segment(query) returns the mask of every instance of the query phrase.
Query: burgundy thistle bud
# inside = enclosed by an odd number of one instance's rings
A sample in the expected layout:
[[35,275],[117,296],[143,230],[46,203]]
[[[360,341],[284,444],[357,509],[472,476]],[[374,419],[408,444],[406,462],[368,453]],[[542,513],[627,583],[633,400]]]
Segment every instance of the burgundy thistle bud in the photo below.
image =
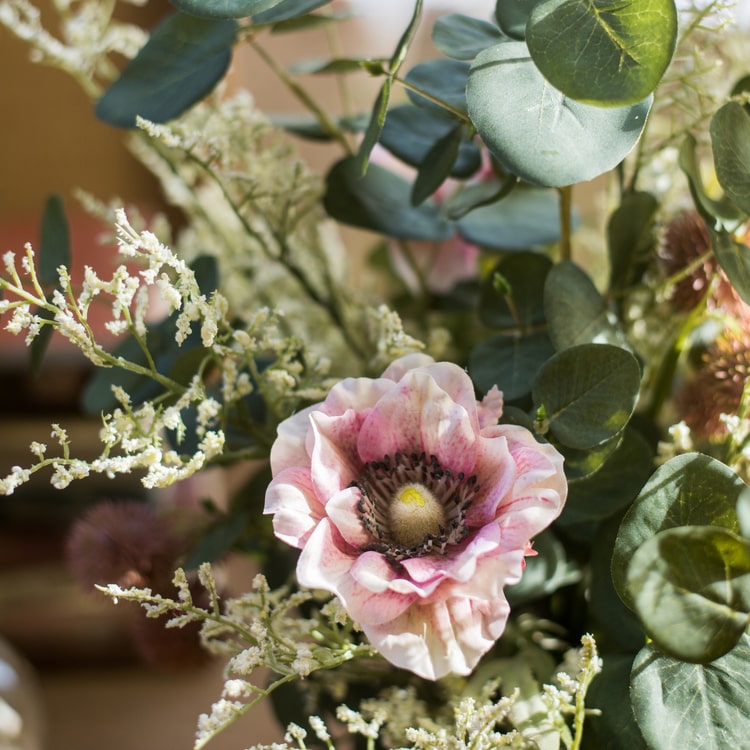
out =
[[90,588],[97,584],[117,583],[124,586],[148,586],[157,588],[170,581],[179,556],[183,551],[184,544],[172,531],[170,523],[158,514],[155,508],[137,500],[103,501],[88,510],[83,517],[74,523],[66,543],[66,554],[71,572],[83,586]]
[[670,301],[678,310],[686,312],[691,310],[702,301],[713,284],[708,302],[710,307],[735,307],[737,300],[733,288],[720,268],[712,251],[711,237],[704,221],[696,211],[685,211],[669,223],[664,234],[659,251],[661,266],[665,275],[676,280],[670,290]]

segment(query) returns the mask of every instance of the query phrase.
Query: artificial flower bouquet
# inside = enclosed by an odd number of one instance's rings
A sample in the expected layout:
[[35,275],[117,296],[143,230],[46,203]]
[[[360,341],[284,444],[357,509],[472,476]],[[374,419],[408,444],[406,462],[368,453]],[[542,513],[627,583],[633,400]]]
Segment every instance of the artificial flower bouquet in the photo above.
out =
[[[61,425],[0,483],[6,495],[44,469],[58,488],[92,474],[138,473],[146,489],[178,484],[214,467],[241,473],[242,485],[224,508],[207,497],[199,513],[146,501],[94,508],[70,536],[71,561],[79,576],[116,600],[138,601],[159,626],[197,633],[204,648],[227,658],[225,691],[198,723],[196,749],[266,698],[288,732],[274,748],[709,748],[744,747],[750,726],[748,619],[750,615],[750,423],[747,417],[750,303],[750,81],[742,36],[729,3],[716,0],[676,7],[674,0],[497,0],[483,16],[445,14],[430,29],[435,59],[412,63],[409,52],[424,16],[419,0],[395,48],[381,57],[347,57],[336,52],[352,10],[339,0],[175,0],[167,17],[150,33],[116,19],[113,3],[58,0],[59,36],[52,35],[28,0],[1,0],[0,21],[29,43],[37,59],[67,71],[92,95],[100,120],[129,131],[131,149],[158,178],[181,220],[175,224],[82,193],[83,205],[110,223],[123,262],[108,279],[87,268],[81,282],[72,279],[63,206],[53,196],[43,216],[43,246],[5,253],[1,286],[6,329],[24,336],[38,362],[52,331],[74,343],[94,366],[82,405],[101,419],[101,455],[83,461]],[[243,46],[300,101],[302,115],[265,114],[224,79]],[[283,67],[268,50],[269,36],[322,30],[329,36],[331,57]],[[232,551],[254,556],[260,571],[239,597],[222,592],[221,560]],[[333,143],[340,153],[322,178],[295,154],[298,138]],[[342,94],[340,109],[322,106],[306,87],[310,76],[330,76]],[[336,230],[343,224],[370,230],[367,252],[346,249]],[[378,87],[366,110],[354,109],[348,93],[364,75]],[[105,348],[91,326],[103,316],[118,345]]]

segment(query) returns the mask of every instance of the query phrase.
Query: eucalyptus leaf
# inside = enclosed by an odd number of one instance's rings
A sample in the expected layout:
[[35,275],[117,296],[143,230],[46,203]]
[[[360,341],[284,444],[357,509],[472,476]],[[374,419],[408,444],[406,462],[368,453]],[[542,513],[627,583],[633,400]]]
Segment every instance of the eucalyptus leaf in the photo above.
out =
[[234,20],[208,20],[177,12],[168,17],[158,25],[145,45],[125,67],[118,78],[97,102],[96,114],[103,121],[119,127],[130,128],[135,126],[137,116],[159,123],[175,118],[209,93],[224,75],[229,65],[237,27]]
[[674,52],[677,36],[677,14],[674,0],[625,0],[613,3],[609,0],[542,0],[532,10],[526,28],[526,41],[532,58],[543,76],[556,88],[572,99],[582,102],[612,106],[635,104],[651,94],[657,86],[667,68]]
[[574,101],[551,86],[538,70],[523,42],[507,41],[485,50],[476,57],[469,74],[466,91],[468,113],[478,132],[499,163],[518,176],[535,184],[559,187],[589,180],[614,168],[630,151],[640,137],[651,105],[652,96],[628,106],[602,108]]
[[625,194],[620,205],[610,217],[607,228],[608,251],[610,266],[610,289],[625,289],[640,279],[648,264],[654,242],[653,231],[654,219],[658,205],[657,199],[651,193],[636,191]]
[[722,658],[705,665],[692,664],[663,655],[652,645],[645,646],[636,657],[631,674],[631,698],[635,716],[648,747],[663,750],[681,750],[698,747],[702,750],[723,750],[746,747],[748,738],[747,719],[750,714],[750,693],[747,689],[747,665],[750,661],[750,640],[745,634],[736,647]]
[[495,10],[495,17],[502,32],[513,39],[521,41],[525,39],[527,24],[533,8],[542,0],[514,0],[512,3],[507,0],[497,0]]
[[569,494],[564,508],[558,522],[567,525],[589,520],[601,520],[621,511],[634,500],[651,474],[653,457],[651,448],[645,439],[633,429],[626,428],[622,440],[614,451],[597,471],[584,478],[569,480]]
[[56,194],[48,196],[45,205],[41,225],[39,254],[38,258],[38,278],[41,283],[47,285],[58,285],[58,268],[63,265],[69,267],[70,263],[70,232],[62,197]]
[[388,112],[380,137],[380,144],[398,158],[411,166],[418,167],[424,163],[430,153],[440,141],[452,134],[459,146],[457,157],[451,166],[450,175],[456,177],[470,177],[481,167],[481,154],[477,144],[462,137],[463,131],[455,132],[460,122],[457,118],[410,104],[404,104],[391,108]]
[[626,337],[619,328],[615,316],[610,312],[606,303],[589,276],[577,265],[569,261],[564,261],[555,265],[547,277],[544,292],[544,303],[550,338],[553,344],[558,351],[580,344],[589,343],[605,343],[627,347]]
[[361,176],[367,171],[372,150],[378,142],[386,120],[392,85],[392,79],[387,76],[380,89],[372,110],[369,123],[366,129],[356,156],[357,167]]
[[714,458],[699,453],[688,453],[676,457],[666,462],[655,471],[625,515],[618,534],[612,560],[612,576],[618,592],[628,606],[633,607],[633,598],[627,583],[627,572],[631,561],[638,548],[661,531],[679,526],[698,525],[712,525],[721,527],[735,533],[739,532],[736,510],[737,501],[746,485],[732,470]]
[[[449,105],[456,110],[463,113],[467,112],[466,93],[466,85],[470,67],[468,62],[446,59],[434,59],[416,65],[410,69],[405,78],[406,82],[412,87],[425,92],[436,99]],[[445,107],[423,96],[419,92],[407,87],[407,93],[410,99],[415,105],[446,112]]]
[[495,384],[502,390],[505,400],[516,401],[530,394],[532,380],[544,363],[553,355],[554,351],[545,331],[536,331],[524,335],[497,334],[486,339],[471,352],[469,359],[469,373],[479,391],[486,392]]
[[635,552],[627,570],[626,583],[637,615],[658,648],[672,657],[686,661],[705,664],[721,657],[736,645],[750,622],[750,542],[725,529],[714,526],[682,526],[663,530],[644,542]]
[[457,221],[457,229],[460,236],[468,242],[489,249],[508,251],[515,250],[524,250],[542,246],[558,241],[560,234],[558,197],[553,191],[536,188],[515,189],[497,202],[474,209]]
[[332,0],[281,0],[281,2],[274,2],[272,6],[266,10],[254,13],[252,19],[254,24],[275,24],[289,21],[289,20],[300,17],[324,5],[328,4]]
[[492,271],[482,283],[480,289],[479,314],[480,320],[489,327],[503,329],[516,329],[527,332],[531,327],[544,324],[545,318],[543,297],[546,278],[553,266],[552,261],[545,255],[535,252],[526,251],[506,255],[496,265]]
[[[618,434],[592,448],[580,449],[574,449],[558,443],[556,447],[563,455],[565,459],[565,472],[569,482],[580,480],[596,474],[612,456],[622,443],[623,433]],[[582,521],[586,523],[586,519],[576,519],[576,524]]]
[[742,242],[736,240],[732,234],[726,231],[711,231],[713,251],[721,267],[744,302],[750,304],[750,247]]
[[324,206],[331,217],[343,223],[378,232],[403,239],[422,239],[438,241],[447,239],[453,235],[453,226],[442,217],[435,203],[429,200],[418,207],[411,206],[410,197],[411,186],[407,181],[376,164],[371,164],[363,176],[355,157],[347,157],[334,165],[327,175]]
[[180,11],[197,17],[211,19],[236,19],[248,17],[272,8],[282,2],[282,0],[171,0],[172,4]]
[[518,180],[513,174],[502,180],[492,178],[462,186],[450,195],[442,204],[442,209],[447,218],[454,220],[462,219],[469,213],[475,209],[495,203],[507,197],[518,184]]
[[413,205],[419,205],[430,196],[434,194],[451,174],[459,155],[461,145],[464,139],[464,127],[462,123],[458,123],[444,136],[433,145],[420,165],[412,187],[411,200]]
[[290,72],[296,74],[306,74],[315,75],[328,74],[339,75],[363,70],[368,65],[373,63],[373,60],[369,58],[337,58],[324,60],[314,59],[308,59],[295,61],[289,68]]
[[750,214],[750,116],[744,107],[736,102],[728,102],[716,112],[711,123],[710,130],[717,179],[728,196],[745,214]]
[[532,392],[535,406],[543,405],[547,413],[551,434],[564,445],[579,450],[593,448],[618,434],[628,422],[635,406],[640,384],[640,368],[632,354],[621,348],[605,344],[583,344],[560,351],[542,367],[534,383]]
[[434,25],[432,33],[432,39],[436,47],[447,56],[459,60],[471,60],[484,49],[497,43],[502,37],[500,30],[494,24],[474,17],[461,14],[451,14],[437,19]]

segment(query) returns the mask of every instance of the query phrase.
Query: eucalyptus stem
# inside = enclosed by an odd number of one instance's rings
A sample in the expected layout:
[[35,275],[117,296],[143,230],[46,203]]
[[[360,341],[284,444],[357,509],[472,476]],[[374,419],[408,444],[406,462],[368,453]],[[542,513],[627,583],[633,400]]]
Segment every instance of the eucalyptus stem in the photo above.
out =
[[559,216],[560,214],[560,229],[561,233],[560,244],[560,258],[564,261],[570,261],[572,258],[572,243],[571,239],[572,231],[572,185],[558,188],[560,203]]
[[472,125],[471,121],[466,113],[420,87],[399,76],[394,75],[393,79],[406,89],[415,93],[429,101],[439,106],[449,112],[457,118],[470,125]]

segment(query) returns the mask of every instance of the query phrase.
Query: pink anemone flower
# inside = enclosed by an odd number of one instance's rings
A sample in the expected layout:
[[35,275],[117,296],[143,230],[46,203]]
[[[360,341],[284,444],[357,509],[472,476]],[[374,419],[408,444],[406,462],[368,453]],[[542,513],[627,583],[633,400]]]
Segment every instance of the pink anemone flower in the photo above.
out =
[[334,592],[374,646],[390,662],[431,680],[451,673],[467,675],[503,632],[510,611],[503,587],[519,581],[531,540],[560,514],[567,492],[562,456],[550,445],[538,443],[530,431],[520,426],[497,424],[503,410],[502,395],[495,387],[478,403],[470,377],[459,366],[416,353],[393,362],[379,378],[348,378],[335,385],[323,402],[305,409],[281,423],[271,453],[272,479],[266,494],[265,513],[272,513],[276,537],[301,550],[296,573],[301,586]]

